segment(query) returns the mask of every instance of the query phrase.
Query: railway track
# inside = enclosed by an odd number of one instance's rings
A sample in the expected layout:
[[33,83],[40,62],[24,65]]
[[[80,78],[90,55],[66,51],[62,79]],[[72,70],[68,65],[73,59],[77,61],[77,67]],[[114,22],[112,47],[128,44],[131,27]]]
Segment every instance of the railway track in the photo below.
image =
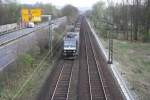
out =
[[123,100],[122,96],[120,94],[117,89],[114,81],[113,78],[107,68],[107,62],[103,62],[103,57],[98,55],[102,55],[97,51],[99,51],[97,47],[90,29],[89,28],[88,24],[84,21],[81,26],[81,32],[80,36],[82,40],[81,41],[80,48],[81,52],[80,59],[80,68],[79,81],[78,92],[79,90],[78,99],[81,100]]
[[50,100],[68,100],[68,97],[70,85],[72,75],[72,71],[73,61],[66,61],[68,62],[63,65],[62,64],[62,68],[57,81],[56,84],[56,85],[52,94],[52,96]]
[[70,60],[68,61],[61,59],[58,61],[58,63],[54,68],[52,71],[52,72],[45,85],[44,84],[43,92],[42,90],[38,98],[36,99],[39,100],[69,100],[68,98],[70,91],[70,86],[73,70],[73,68],[75,65],[74,61]]
[[106,85],[104,79],[102,79],[102,77],[101,72],[102,72],[100,68],[100,65],[98,65],[98,61],[96,57],[96,51],[95,53],[94,49],[91,39],[89,35],[89,33],[88,33],[84,35],[85,39],[85,43],[89,45],[86,45],[87,62],[88,68],[89,81],[90,93],[91,100],[111,100],[110,97],[110,96],[107,86],[108,88],[107,83]]
[[89,81],[88,70],[86,60],[87,58],[85,50],[86,52],[85,41],[84,39],[86,39],[82,37],[84,37],[84,34],[81,34],[84,32],[83,27],[83,23],[81,24],[80,37],[80,47],[79,62],[79,76],[78,91],[78,100],[90,100],[90,92],[89,92],[90,90],[89,85]]
[[[79,61],[79,70],[78,75],[76,75],[78,77],[78,81],[74,87],[71,88],[71,78],[72,80],[75,76],[75,75],[71,73],[75,72],[72,67],[76,68],[74,67],[77,65],[78,65],[75,59],[74,61],[68,60],[64,60],[60,59],[59,64],[52,73],[50,78],[49,79],[51,80],[50,83],[46,84],[49,86],[48,94],[48,98],[42,98],[42,100],[74,100],[68,95],[72,93],[71,91],[73,91],[77,93],[75,96],[77,96],[77,100],[124,100],[120,92],[115,83],[115,81],[113,78],[113,77],[108,69],[108,65],[100,51],[101,50],[98,50],[94,37],[92,34],[90,29],[86,21],[83,21],[82,25],[81,23],[80,38],[80,51],[78,59]],[[71,90],[72,88],[76,88],[77,85],[77,90]],[[41,99],[37,99],[40,100],[41,100]]]
[[[108,98],[111,96],[109,95],[108,95],[106,87],[107,87],[107,86],[102,79],[101,75],[100,74],[99,66],[97,62],[97,58],[94,56],[96,55],[94,49],[92,45],[93,45],[88,33],[83,32],[83,33],[82,37],[84,37],[84,39],[82,38],[83,40],[82,39],[82,43],[81,45],[86,47],[81,47],[84,48],[82,53],[84,54],[80,56],[83,56],[85,60],[84,61],[82,64],[81,62],[82,66],[80,68],[80,78],[81,76],[79,84],[81,86],[79,86],[80,88],[79,90],[80,94],[79,92],[80,97],[79,95],[79,100],[84,100],[82,99],[89,100],[112,100]],[[86,86],[83,86],[84,85]]]

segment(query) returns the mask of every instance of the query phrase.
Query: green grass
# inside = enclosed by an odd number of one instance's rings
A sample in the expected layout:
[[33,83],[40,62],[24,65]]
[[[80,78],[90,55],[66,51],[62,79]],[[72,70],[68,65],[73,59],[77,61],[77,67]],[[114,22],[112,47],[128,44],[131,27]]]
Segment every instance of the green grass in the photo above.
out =
[[[131,86],[131,90],[134,90],[137,94],[139,99],[142,100],[149,100],[150,96],[150,62],[150,43],[132,42],[120,40],[114,40],[114,59],[120,64],[116,66],[122,74],[124,78],[128,81]],[[102,39],[102,42],[105,48],[108,48],[108,42],[104,39]]]
[[[49,60],[50,59],[47,59],[43,61],[43,59],[47,54],[48,52],[48,50],[44,50],[46,51],[42,54],[36,55],[36,56],[34,55],[35,58],[33,58],[33,55],[29,54],[29,53],[21,55],[17,60],[16,63],[11,64],[9,67],[2,72],[0,74],[1,74],[0,77],[0,100],[34,100],[38,94],[39,91],[45,80],[47,76],[50,72],[52,67],[52,65]],[[41,63],[42,60],[43,62]],[[13,98],[14,97],[16,98]]]
[[[38,63],[39,62],[33,61],[33,60],[32,56],[29,54],[25,54],[20,56],[19,57],[16,62],[12,63],[14,64],[9,65],[7,69],[5,69],[2,73],[1,71],[0,80],[3,87],[2,92],[1,90],[1,95],[0,100],[8,100],[12,98],[13,96],[18,90],[22,85],[27,78],[33,71],[33,70],[37,67],[32,65]],[[40,62],[40,59],[36,59],[39,60]],[[41,56],[43,55],[38,55]]]
[[[127,41],[114,39],[114,44],[113,48],[114,54],[114,61],[123,78],[128,81],[130,86],[129,87],[131,90],[132,91],[136,92],[139,100],[150,100],[150,43],[134,42]],[[108,39],[101,37],[105,37],[108,35],[105,33],[100,33],[103,32],[98,29],[95,29],[97,32],[100,39],[102,43],[106,49],[107,52],[108,48]],[[92,24],[92,21],[91,22]]]
[[51,71],[52,67],[52,65],[47,59],[42,65],[40,69],[40,70],[37,71],[33,77],[32,80],[31,79],[21,93],[17,96],[16,100],[35,100],[39,92],[47,77]]
[[[40,66],[38,65],[40,64],[42,59],[47,55],[48,51],[46,48],[42,47],[41,47],[37,44],[33,45],[33,46],[30,51],[24,54],[19,56],[15,62],[11,64],[2,72],[0,72],[0,100],[12,100],[14,96],[15,96],[14,100],[34,100],[38,94],[47,76],[51,71],[52,66],[53,66],[49,60],[51,59],[48,59],[44,60]],[[55,32],[54,34],[53,45],[53,47],[56,41],[61,39],[63,34],[62,34]],[[46,32],[43,30],[41,30],[41,32]],[[39,49],[43,49],[42,52],[40,52],[41,50]],[[57,57],[53,59],[53,60],[58,58]]]

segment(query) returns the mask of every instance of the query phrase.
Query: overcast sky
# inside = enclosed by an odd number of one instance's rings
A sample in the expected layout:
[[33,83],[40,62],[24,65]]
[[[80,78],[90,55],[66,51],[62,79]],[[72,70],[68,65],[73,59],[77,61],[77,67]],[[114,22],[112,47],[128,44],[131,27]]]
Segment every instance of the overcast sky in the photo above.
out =
[[[35,4],[36,2],[47,3],[51,3],[56,6],[59,7],[61,7],[67,4],[70,4],[80,8],[91,8],[93,5],[94,4],[99,1],[102,1],[107,2],[107,0],[17,0],[20,2],[24,4]],[[121,1],[119,0],[113,0],[116,1]]]

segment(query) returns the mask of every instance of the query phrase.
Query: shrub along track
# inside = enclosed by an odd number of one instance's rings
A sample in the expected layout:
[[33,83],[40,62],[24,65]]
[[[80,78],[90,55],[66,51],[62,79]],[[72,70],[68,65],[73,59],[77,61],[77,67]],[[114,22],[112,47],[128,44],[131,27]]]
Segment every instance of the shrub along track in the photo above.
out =
[[50,52],[50,49],[45,56],[43,58],[38,65],[34,70],[32,73],[33,74],[30,74],[26,81],[21,85],[23,86],[19,88],[15,94],[11,99],[13,100],[17,100],[16,99],[21,97],[23,94],[22,93],[27,90],[25,89],[29,86],[28,85],[33,78],[34,77],[39,74],[37,74],[37,73],[42,70],[43,67],[41,66],[45,66],[45,63],[43,63],[49,59],[53,59],[57,61],[59,57],[61,52],[60,47],[62,43],[62,39],[58,40],[55,42],[54,48],[53,46],[52,51],[53,53]]

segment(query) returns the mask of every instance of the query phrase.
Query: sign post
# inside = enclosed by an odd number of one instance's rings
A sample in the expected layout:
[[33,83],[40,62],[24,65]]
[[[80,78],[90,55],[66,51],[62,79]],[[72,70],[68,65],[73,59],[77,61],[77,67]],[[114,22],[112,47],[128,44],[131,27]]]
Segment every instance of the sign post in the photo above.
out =
[[23,23],[28,23],[29,21],[36,22],[41,22],[41,15],[42,13],[40,8],[36,8],[30,9],[26,8],[22,8],[21,11],[21,18]]
[[51,15],[41,15],[41,17],[44,17],[48,18],[48,27],[49,25],[48,32],[48,36],[49,34],[48,39],[48,44],[49,50],[51,54],[52,57],[52,28]]
[[29,10],[24,8],[21,10],[21,16],[22,22],[27,23],[29,22]]
[[49,14],[48,18],[49,24],[49,49],[51,53],[52,56],[52,29],[51,26],[52,28],[51,24],[52,26],[51,20],[51,16]]

